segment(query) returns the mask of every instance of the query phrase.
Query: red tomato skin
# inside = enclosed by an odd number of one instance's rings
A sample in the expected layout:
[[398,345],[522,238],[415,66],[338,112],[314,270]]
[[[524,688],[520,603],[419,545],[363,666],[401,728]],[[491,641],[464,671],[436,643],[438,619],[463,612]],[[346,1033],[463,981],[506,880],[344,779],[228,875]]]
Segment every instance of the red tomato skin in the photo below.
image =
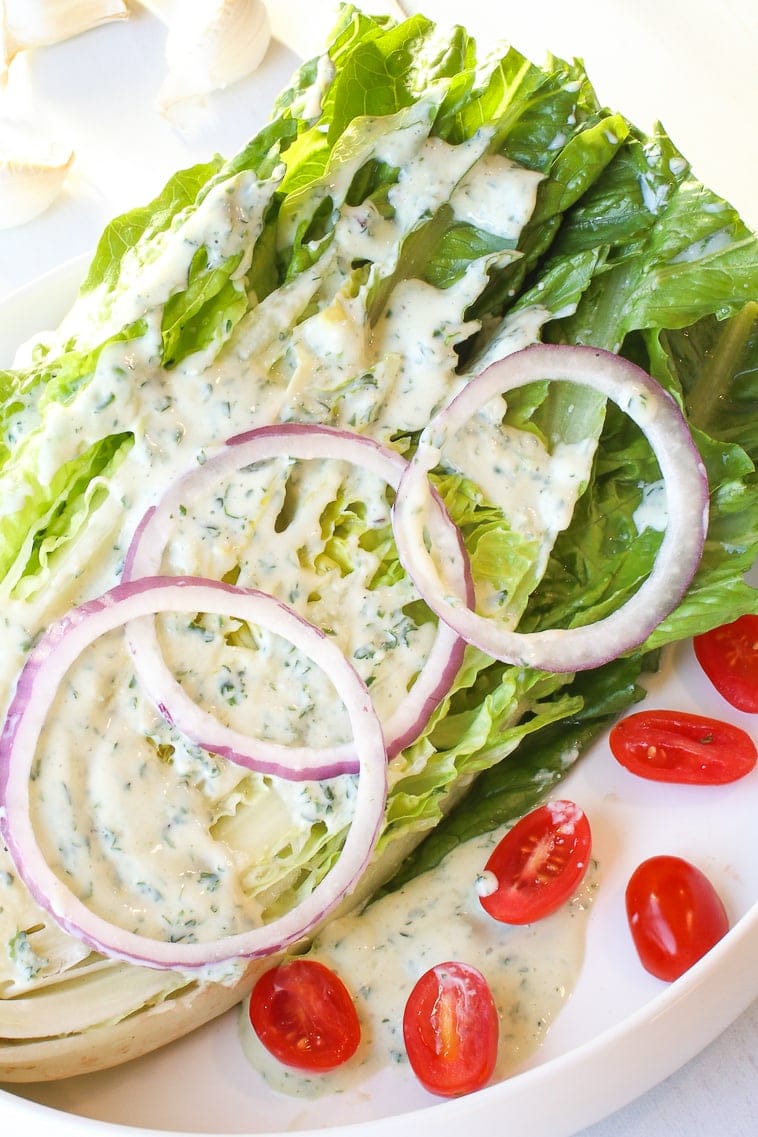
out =
[[758,749],[750,736],[737,726],[704,716],[669,710],[640,711],[627,716],[615,724],[609,735],[609,746],[616,760],[633,774],[650,780],[683,784],[712,785],[726,784],[744,777],[754,769],[758,760]]
[[737,709],[749,713],[758,713],[758,615],[748,613],[734,621],[694,637],[693,644],[695,655],[707,677],[722,697]]
[[361,1035],[360,1021],[349,993],[339,977],[320,962],[304,958],[293,958],[271,968],[260,977],[252,991],[249,1002],[249,1016],[252,1027],[264,1046],[283,1064],[311,1073],[324,1073],[341,1065],[353,1055],[359,1046]]
[[454,1097],[478,1090],[488,1083],[496,1066],[499,1031],[498,1015],[488,983],[479,970],[465,963],[449,961],[435,965],[420,977],[408,998],[403,1017],[403,1036],[410,1065],[424,1088],[437,1096]]
[[524,816],[507,832],[493,851],[486,864],[479,898],[483,908],[497,921],[514,925],[525,925],[550,915],[571,898],[586,873],[589,864],[592,840],[589,822],[581,807],[570,801],[558,800],[545,803]]
[[723,903],[711,882],[700,869],[680,857],[660,854],[642,862],[633,873],[628,883],[625,896],[627,917],[632,937],[643,967],[655,977],[668,982],[676,980],[708,952],[729,931],[729,921]]

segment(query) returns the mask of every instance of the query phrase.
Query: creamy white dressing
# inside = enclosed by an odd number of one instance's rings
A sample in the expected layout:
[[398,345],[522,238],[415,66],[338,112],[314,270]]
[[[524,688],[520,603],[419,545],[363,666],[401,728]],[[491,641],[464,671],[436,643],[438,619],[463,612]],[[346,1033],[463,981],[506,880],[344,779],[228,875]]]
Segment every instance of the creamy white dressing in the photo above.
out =
[[307,120],[314,120],[321,116],[323,99],[334,77],[336,69],[328,53],[324,53],[317,59],[316,74],[314,79],[295,103],[295,107],[299,107],[303,118]]
[[[304,202],[297,202],[280,220],[278,232],[280,242],[284,247],[295,239],[298,226],[304,219],[310,219],[323,201],[330,200],[335,210],[342,208],[354,177],[367,162],[373,159],[404,170],[412,166],[414,160],[427,141],[435,112],[444,94],[443,86],[438,86],[411,106],[389,116],[374,117],[366,116],[352,121],[347,127],[337,148],[335,164],[329,166],[326,176],[309,190]],[[394,256],[395,251],[392,244],[380,247],[380,252]],[[347,210],[347,230],[355,236],[355,227],[350,221],[351,211]],[[342,239],[341,233],[336,233],[335,237],[338,247]],[[393,239],[399,234],[397,228],[392,234]],[[342,222],[335,217],[338,226]]]
[[670,259],[671,264],[687,262],[701,261],[711,256],[715,256],[730,246],[733,239],[729,229],[725,227],[710,234],[692,243],[675,256]]
[[[388,192],[388,200],[394,212],[392,217],[384,217],[371,201],[343,208],[338,243],[351,260],[370,259],[386,271],[397,255],[397,234],[409,232],[424,219],[432,216],[441,203],[449,200],[452,206],[459,190],[467,208],[462,212],[462,219],[471,219],[471,202],[481,206],[483,228],[495,223],[497,211],[492,209],[492,203],[481,197],[486,149],[491,139],[491,132],[481,130],[469,140],[452,149],[444,140],[425,136],[423,132],[430,124],[423,120],[415,126],[405,143],[413,142],[415,153],[405,157],[396,183]],[[514,198],[514,216],[522,210],[530,196],[528,180],[530,173],[521,168],[521,181],[514,177],[514,191],[507,194],[508,203]],[[396,149],[390,150],[384,144],[376,154],[391,165],[403,159]],[[463,187],[469,185],[471,180],[481,188],[479,194],[472,190],[464,193]],[[534,208],[534,200],[522,223],[521,228]],[[500,177],[500,194],[505,192],[504,178]]]
[[149,309],[162,304],[178,289],[186,287],[192,258],[200,249],[205,250],[208,266],[212,268],[231,258],[240,258],[231,279],[240,279],[249,267],[255,244],[262,227],[264,214],[284,174],[284,166],[279,166],[269,179],[260,180],[252,171],[244,171],[211,187],[199,205],[184,215],[180,214],[169,229],[155,236],[150,246],[150,260],[146,262],[144,248],[129,250],[124,257],[119,289],[113,294],[103,284],[78,299],[74,314],[62,321],[56,339],[58,344],[65,343],[72,330],[81,336],[89,315],[101,338],[103,309],[109,312],[109,326],[111,334],[141,318]]
[[[283,782],[268,792],[271,782],[186,744],[163,720],[131,680],[119,633],[102,637],[69,673],[46,725],[41,750],[44,756],[35,771],[34,824],[47,860],[99,914],[136,933],[174,941],[216,939],[260,924],[265,903],[245,888],[245,878],[260,860],[271,869],[284,848],[311,840],[310,826],[285,824],[289,815],[312,821],[325,814],[323,784]],[[223,818],[239,815],[244,798],[261,796],[269,804],[276,799],[282,824],[258,834],[251,846],[246,830],[224,825]],[[352,779],[344,778],[329,782],[329,813],[338,831],[350,822],[353,792]]]
[[443,461],[464,474],[481,487],[487,499],[501,509],[513,529],[538,542],[547,544],[546,537],[554,536],[570,522],[579,487],[586,476],[591,453],[587,442],[559,445],[551,453],[537,435],[501,424],[494,423],[483,414],[475,417],[445,443]]
[[[366,681],[372,681],[372,699],[382,718],[387,718],[411,685],[435,635],[433,623],[416,626],[403,610],[419,598],[406,576],[367,588],[383,567],[375,551],[365,546],[365,522],[389,534],[389,502],[384,483],[365,471],[338,461],[298,462],[257,463],[192,498],[176,512],[161,569],[171,574],[205,575],[220,579],[235,571],[239,585],[262,588],[282,598],[328,632]],[[260,631],[255,633],[256,659],[239,642],[234,622],[227,622],[227,638],[198,634],[198,628],[179,618],[162,622],[171,629],[162,636],[164,655],[196,699],[234,728],[280,742],[321,746],[349,739],[348,723],[325,676],[279,638]],[[334,560],[324,548],[323,534],[335,499],[359,504],[363,523],[351,533],[335,534]],[[293,495],[298,505],[283,529],[282,512]],[[289,670],[291,682],[277,682]],[[339,566],[344,556],[351,572]],[[381,666],[391,656],[391,668]]]
[[471,369],[472,373],[479,373],[494,362],[539,340],[542,327],[550,319],[557,318],[561,314],[552,312],[544,306],[533,304],[508,314],[491,333],[484,348],[477,357]]
[[587,919],[595,886],[592,868],[572,900],[551,916],[527,926],[507,926],[494,920],[480,907],[476,881],[503,829],[467,842],[447,856],[440,866],[374,903],[361,913],[342,917],[329,924],[317,938],[308,956],[326,964],[343,979],[353,998],[361,1025],[361,1045],[352,1060],[328,1074],[308,1075],[280,1063],[265,1049],[250,1026],[247,1000],[240,1009],[239,1034],[249,1061],[273,1089],[292,1096],[315,1097],[361,1086],[370,1094],[371,1080],[389,1066],[411,1077],[401,1031],[404,1006],[414,984],[428,968],[453,959],[478,967],[489,983],[497,1009],[500,1033],[494,1080],[511,1076],[538,1046],[570,993],[582,960]]
[[666,529],[667,517],[666,494],[663,480],[654,483],[641,486],[642,496],[641,502],[632,515],[633,522],[638,533],[642,533],[648,528],[662,533]]
[[[515,243],[534,210],[538,185],[544,179],[542,174],[526,170],[502,155],[492,154],[484,158],[458,182],[450,198],[450,203],[457,218]],[[512,182],[511,192],[504,192],[504,187]]]
[[[459,386],[455,344],[475,329],[457,315],[479,292],[493,259],[482,259],[445,291],[410,279],[395,287],[375,328],[367,320],[377,268],[356,294],[347,260],[357,228],[351,210],[336,217],[334,246],[315,265],[247,315],[222,351],[211,345],[167,371],[160,366],[161,304],[186,281],[192,259],[202,242],[213,264],[240,253],[245,266],[276,178],[259,187],[241,175],[210,191],[198,213],[180,222],[181,240],[159,240],[147,268],[126,264],[127,284],[111,304],[111,323],[143,320],[141,335],[103,351],[94,378],[67,402],[46,407],[38,478],[48,482],[60,466],[109,434],[125,433],[132,441],[120,464],[96,490],[103,496],[77,540],[58,551],[53,591],[22,575],[23,555],[4,586],[3,704],[7,701],[22,659],[39,630],[69,607],[117,583],[129,538],[143,514],[170,481],[238,432],[279,419],[308,418],[364,429],[382,440],[421,428]],[[279,782],[249,774],[186,746],[135,689],[130,660],[115,632],[87,652],[61,690],[38,753],[33,809],[42,845],[76,892],[113,921],[150,935],[208,939],[255,923],[287,893],[290,858],[331,857],[350,816],[354,783],[349,777],[323,784]],[[240,574],[243,581],[279,593],[313,618],[341,627],[346,651],[372,682],[378,705],[389,711],[426,656],[431,626],[408,623],[404,609],[415,597],[406,581],[369,588],[379,562],[368,547],[353,541],[354,578],[318,563],[319,520],[339,490],[361,504],[376,532],[387,526],[387,497],[383,483],[324,464],[315,482],[299,479],[298,508],[281,532],[276,524],[284,504],[282,479],[254,472],[191,501],[166,549],[168,570]],[[295,665],[290,648],[257,635],[255,651],[240,651],[233,622],[187,627],[174,622],[171,649],[192,691],[234,721],[278,738],[324,738],[324,724],[341,737],[342,721],[314,668]],[[369,153],[412,172],[394,191],[393,244],[420,220],[417,198],[422,166],[428,191],[424,211],[448,199],[452,181],[467,175],[455,211],[497,234],[505,218],[526,217],[537,186],[535,177],[487,158],[484,135],[458,149],[427,139],[433,99],[390,139],[369,131]],[[489,439],[485,459],[509,471],[488,488],[499,498],[522,499],[537,539],[552,544],[559,504],[546,493],[535,496],[532,457],[519,441],[520,462],[513,461],[513,438],[504,445]],[[27,898],[21,902],[13,865],[2,863],[11,903],[0,906],[4,942],[41,923],[39,909]],[[0,953],[0,986],[36,968],[41,978],[61,968],[60,954],[24,950]],[[547,314],[524,314],[500,337],[503,348],[515,348]],[[92,293],[77,305],[77,325],[94,311],[99,297]],[[551,458],[540,459],[540,478],[548,483]],[[297,678],[293,687],[278,680],[285,667]],[[486,176],[477,199],[476,163]],[[329,715],[313,715],[311,708],[327,702]],[[502,177],[502,201],[492,187]],[[568,459],[558,455],[561,479]],[[373,247],[367,225],[364,251]]]

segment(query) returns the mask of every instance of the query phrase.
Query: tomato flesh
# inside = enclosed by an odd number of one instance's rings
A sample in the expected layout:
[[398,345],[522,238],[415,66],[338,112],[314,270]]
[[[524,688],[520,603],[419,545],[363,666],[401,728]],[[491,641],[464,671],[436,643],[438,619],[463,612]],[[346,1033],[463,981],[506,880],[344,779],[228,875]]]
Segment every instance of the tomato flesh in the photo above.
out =
[[264,1046],[282,1063],[312,1073],[326,1072],[343,1064],[355,1053],[360,1042],[361,1030],[357,1012],[347,989],[339,977],[318,961],[302,958],[294,958],[269,969],[257,982],[250,996],[249,1016],[252,1027]]
[[710,681],[723,698],[739,710],[751,713],[758,713],[758,615],[747,614],[732,622],[694,637],[693,646],[697,660]]
[[575,803],[563,799],[546,803],[526,815],[505,834],[489,858],[480,881],[479,899],[486,912],[500,922],[522,925],[538,920],[554,912],[572,896],[587,871],[591,848],[591,831],[587,817]]
[[702,871],[684,859],[669,855],[659,855],[642,862],[631,876],[625,894],[627,916],[633,940],[643,967],[657,978],[668,981],[676,980],[707,953],[729,931],[729,921],[721,899],[712,884]]
[[609,736],[610,749],[620,764],[634,774],[652,780],[675,783],[713,785],[733,782],[751,772],[758,761],[758,750],[751,737],[737,726],[704,716],[669,710],[654,710],[628,715],[613,726]]
[[472,1092],[483,1087],[491,1078],[497,1059],[499,1028],[497,1012],[488,983],[480,971],[466,963],[451,961],[436,965],[425,973],[415,985],[407,1001],[403,1018],[403,1035],[409,1062],[417,1078],[428,1091],[439,1096],[452,1097]]

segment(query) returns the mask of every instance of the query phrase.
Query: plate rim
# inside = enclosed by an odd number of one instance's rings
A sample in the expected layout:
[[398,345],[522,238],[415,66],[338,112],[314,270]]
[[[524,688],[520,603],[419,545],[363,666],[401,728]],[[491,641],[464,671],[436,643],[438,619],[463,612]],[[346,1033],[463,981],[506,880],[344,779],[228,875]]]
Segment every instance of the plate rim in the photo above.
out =
[[[324,1128],[297,1129],[299,1137],[322,1137],[329,1133],[346,1137],[373,1137],[386,1131],[389,1122],[396,1137],[417,1137],[419,1118],[435,1122],[438,1137],[459,1136],[462,1123],[494,1105],[513,1107],[514,1101],[534,1093],[536,1085],[572,1078],[569,1102],[563,1101],[563,1124],[557,1130],[553,1119],[531,1119],[527,1128],[516,1128],[511,1118],[508,1128],[513,1137],[566,1137],[614,1112],[676,1071],[710,1043],[758,997],[758,972],[752,985],[743,982],[745,973],[739,964],[753,961],[758,947],[758,901],[733,926],[724,938],[683,976],[637,1010],[575,1048],[473,1094],[385,1117]],[[29,1121],[45,1119],[47,1133],[60,1135],[96,1133],[108,1137],[190,1137],[188,1131],[137,1127],[71,1114],[0,1087],[0,1105],[10,1106],[9,1120]],[[647,1044],[632,1082],[625,1077],[623,1094],[613,1093],[613,1107],[607,1109],[608,1084],[602,1096],[597,1094],[599,1070],[593,1059],[599,1058],[608,1070],[613,1070],[631,1035]],[[686,1048],[682,1050],[679,1029],[684,1019],[690,1024],[689,1007],[706,989],[711,1014],[698,1014],[698,1030],[690,1031]],[[192,1131],[191,1137],[240,1137],[240,1133],[251,1132],[257,1137],[281,1137],[281,1130]],[[725,984],[713,984],[714,973],[732,978]],[[660,1053],[668,1055],[662,1071]],[[593,1094],[585,1093],[591,1081]]]

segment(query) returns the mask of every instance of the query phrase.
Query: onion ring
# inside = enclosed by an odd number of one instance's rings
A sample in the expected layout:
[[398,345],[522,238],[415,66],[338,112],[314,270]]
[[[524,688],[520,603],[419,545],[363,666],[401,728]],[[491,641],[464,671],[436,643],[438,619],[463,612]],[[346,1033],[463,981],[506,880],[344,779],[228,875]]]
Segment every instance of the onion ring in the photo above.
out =
[[[368,437],[317,424],[288,423],[261,427],[228,439],[224,449],[173,482],[157,505],[142,517],[126,554],[122,580],[158,573],[169,530],[169,519],[198,487],[253,463],[274,458],[339,459],[369,470],[396,490],[407,463],[401,455]],[[130,623],[128,639],[139,675],[161,706],[162,712],[187,737],[205,749],[247,767],[294,779],[332,776],[341,772],[356,772],[355,752],[350,743],[325,748],[293,747],[251,737],[224,724],[187,694],[164,662],[152,617]],[[430,716],[450,688],[462,662],[465,644],[446,623],[440,621],[432,648],[414,683],[383,724],[387,755],[390,760],[419,736]],[[451,566],[456,593],[473,602],[473,588],[462,541],[439,498],[435,494],[429,519],[452,549]]]
[[[502,359],[474,378],[425,428],[418,447],[401,480],[393,510],[395,537],[401,561],[428,606],[464,639],[500,661],[558,673],[578,671],[599,665],[640,645],[683,596],[700,562],[708,523],[708,486],[706,472],[685,420],[674,399],[641,368],[610,352],[586,346],[534,344]],[[657,458],[666,489],[667,527],[651,573],[632,598],[612,614],[587,626],[522,634],[480,615],[452,594],[423,543],[423,523],[430,492],[428,475],[438,463],[445,440],[493,397],[535,381],[565,380],[591,387],[618,405],[644,432]]]
[[[267,955],[299,940],[352,890],[369,861],[383,819],[387,788],[386,759],[381,728],[364,683],[334,643],[281,602],[266,594],[200,578],[187,577],[149,578],[124,583],[75,609],[51,627],[34,648],[22,672],[0,736],[0,828],[19,873],[34,899],[56,919],[63,929],[108,956],[161,969],[190,970],[225,961]],[[322,668],[333,683],[348,712],[360,767],[353,820],[337,863],[307,897],[287,913],[268,924],[207,942],[172,943],[129,932],[90,911],[47,863],[34,835],[30,805],[30,774],[43,725],[63,676],[79,654],[102,634],[122,626],[135,618],[166,610],[226,614],[233,613],[285,636]]]

